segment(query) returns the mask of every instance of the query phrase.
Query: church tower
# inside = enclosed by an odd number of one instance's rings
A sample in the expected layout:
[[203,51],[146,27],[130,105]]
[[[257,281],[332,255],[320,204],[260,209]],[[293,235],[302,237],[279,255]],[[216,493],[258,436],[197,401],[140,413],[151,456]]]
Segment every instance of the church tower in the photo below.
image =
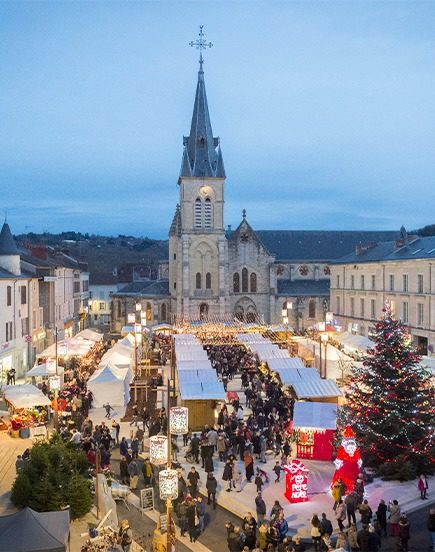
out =
[[199,71],[190,134],[183,137],[183,153],[179,181],[180,196],[169,234],[169,284],[171,296],[171,311],[179,316],[194,318],[214,315],[223,317],[228,310],[227,245],[224,228],[224,193],[225,173],[219,138],[213,137],[206,94],[203,66],[202,49],[212,44],[205,44],[201,27],[199,40],[192,44],[200,48]]

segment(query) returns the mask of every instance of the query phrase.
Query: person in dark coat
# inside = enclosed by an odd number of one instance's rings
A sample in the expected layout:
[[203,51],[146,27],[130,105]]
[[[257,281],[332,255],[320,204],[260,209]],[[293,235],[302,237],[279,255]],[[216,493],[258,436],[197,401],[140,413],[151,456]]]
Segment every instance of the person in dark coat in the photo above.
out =
[[190,542],[195,542],[197,537],[197,531],[195,522],[196,514],[196,506],[193,500],[189,500],[187,503],[187,519],[189,532]]
[[387,536],[387,505],[386,505],[384,500],[382,498],[379,503],[378,507],[376,511],[376,516],[377,520],[381,527],[383,536]]
[[191,439],[191,452],[197,464],[199,463],[199,447],[200,441],[197,435],[198,434],[193,434],[192,438]]
[[402,552],[408,552],[408,542],[410,538],[410,524],[405,514],[402,514],[400,518],[399,525],[399,535],[401,547]]
[[245,470],[246,478],[250,483],[254,474],[254,461],[252,455],[249,451],[245,451],[244,456]]
[[266,510],[266,504],[262,496],[261,492],[258,492],[256,497],[255,500],[256,510],[258,525],[260,526],[263,522],[266,516],[267,511]]
[[208,455],[208,456],[205,457],[204,462],[204,469],[206,473],[212,473],[214,470],[214,466],[212,457]]
[[356,524],[356,517],[355,512],[358,505],[358,497],[355,492],[351,492],[351,493],[347,495],[344,502],[345,502],[348,522],[348,526],[350,527],[352,523]]
[[228,459],[224,467],[222,478],[223,480],[227,482],[227,487],[226,491],[228,492],[232,491],[231,490],[233,475],[233,467],[232,463],[230,459]]
[[123,455],[120,460],[119,468],[120,470],[120,480],[122,484],[129,485],[129,481],[128,464],[125,457]]
[[216,509],[216,499],[217,481],[212,472],[211,471],[208,475],[206,483],[207,492],[208,496],[208,500],[207,504],[210,505],[211,499],[213,503],[213,509]]
[[371,535],[370,533],[367,525],[363,525],[361,529],[358,531],[357,536],[357,540],[359,548],[361,552],[372,552],[371,547],[372,542]]
[[333,527],[331,521],[326,517],[326,513],[322,513],[321,519],[320,522],[320,530],[321,536],[327,535],[330,538],[333,532]]

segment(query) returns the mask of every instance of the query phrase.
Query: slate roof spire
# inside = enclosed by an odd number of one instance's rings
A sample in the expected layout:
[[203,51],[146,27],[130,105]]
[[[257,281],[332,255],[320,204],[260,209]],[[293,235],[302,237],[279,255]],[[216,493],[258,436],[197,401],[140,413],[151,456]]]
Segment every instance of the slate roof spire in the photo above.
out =
[[210,47],[212,43],[206,44],[201,25],[200,29],[199,38],[196,42],[190,42],[191,46],[196,46],[200,51],[198,78],[190,132],[190,136],[183,136],[183,144],[184,148],[181,168],[180,173],[180,177],[214,177],[225,178],[225,172],[221,150],[219,144],[219,138],[213,136],[208,107],[205,85],[203,66],[204,62],[202,55],[202,50],[206,47]]
[[9,226],[7,222],[5,221],[1,230],[0,235],[0,255],[18,255],[19,253],[15,241],[13,237]]

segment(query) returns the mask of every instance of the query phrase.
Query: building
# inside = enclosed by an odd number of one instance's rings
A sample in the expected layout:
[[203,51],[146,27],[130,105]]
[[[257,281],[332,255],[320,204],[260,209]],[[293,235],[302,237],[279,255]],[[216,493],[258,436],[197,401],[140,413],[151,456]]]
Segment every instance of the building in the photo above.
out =
[[303,330],[324,318],[329,302],[330,264],[351,251],[358,242],[376,240],[392,240],[398,236],[398,232],[328,231],[262,231],[253,229],[244,210],[240,222],[234,231],[225,227],[224,206],[226,173],[219,138],[213,136],[204,79],[203,62],[201,57],[189,136],[183,136],[183,150],[179,180],[179,199],[169,232],[169,259],[159,265],[159,279],[154,283],[133,283],[113,294],[113,328],[123,327],[128,313],[127,298],[148,303],[152,322],[159,323],[174,316],[191,319],[210,318],[231,319],[235,317],[248,322],[257,320],[267,323],[282,323],[284,319],[297,330]]
[[360,335],[368,336],[374,321],[380,317],[383,306],[387,300],[397,318],[408,326],[414,343],[423,355],[433,355],[435,346],[435,237],[421,237],[408,235],[403,227],[400,238],[394,241],[380,242],[373,241],[358,245],[354,251],[331,264],[331,282],[330,301],[335,315],[342,323],[344,329]]
[[103,331],[109,331],[112,317],[112,296],[119,288],[123,284],[120,284],[117,276],[112,273],[91,273],[89,281],[89,297],[88,304],[89,326],[98,328]]
[[0,376],[0,384],[6,381],[6,372],[13,367],[18,378],[33,364],[38,347],[43,343],[43,321],[42,310],[39,305],[38,278],[22,268],[20,261],[20,254],[10,230],[9,226],[5,221],[0,233]]

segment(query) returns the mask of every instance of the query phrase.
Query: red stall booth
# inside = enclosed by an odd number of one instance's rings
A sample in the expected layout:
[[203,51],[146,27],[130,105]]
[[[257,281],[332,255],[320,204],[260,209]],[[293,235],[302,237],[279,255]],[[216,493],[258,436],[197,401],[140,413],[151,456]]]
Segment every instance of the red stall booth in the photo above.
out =
[[317,460],[331,461],[333,456],[333,449],[332,444],[336,427],[337,405],[333,403],[313,402],[301,402],[297,401],[294,406],[293,425],[294,433],[297,449],[296,454],[297,458]]

